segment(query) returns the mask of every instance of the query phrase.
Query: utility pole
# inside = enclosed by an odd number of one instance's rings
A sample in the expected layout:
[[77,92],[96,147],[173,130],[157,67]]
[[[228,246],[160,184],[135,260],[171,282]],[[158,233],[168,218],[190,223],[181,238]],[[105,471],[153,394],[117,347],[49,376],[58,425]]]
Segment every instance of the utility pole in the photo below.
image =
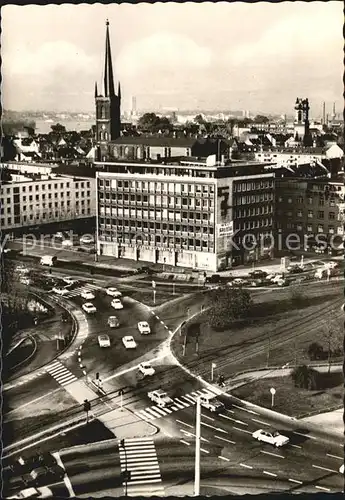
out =
[[156,303],[156,282],[152,280],[152,284],[153,296],[153,302],[155,306]]
[[172,289],[173,293],[172,291],[173,295],[175,295],[175,283],[172,283]]
[[217,365],[215,365],[217,364],[212,362],[211,365],[211,382],[213,382],[214,378],[214,367],[215,369]]
[[195,479],[194,492],[194,496],[200,496],[200,452],[201,430],[201,406],[200,397],[198,397],[196,404],[196,431],[195,454]]
[[120,409],[122,412],[123,408],[123,397],[124,391],[122,388],[120,389],[118,394],[120,395]]

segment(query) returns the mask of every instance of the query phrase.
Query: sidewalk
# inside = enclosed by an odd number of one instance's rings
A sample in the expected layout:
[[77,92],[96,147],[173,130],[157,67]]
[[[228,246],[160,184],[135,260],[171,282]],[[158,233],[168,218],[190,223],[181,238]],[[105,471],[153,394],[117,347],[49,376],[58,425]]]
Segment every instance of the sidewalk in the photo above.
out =
[[312,416],[300,419],[301,421],[317,425],[326,431],[331,429],[340,433],[343,437],[344,433],[344,422],[343,417],[344,413],[344,409],[340,407],[340,409],[333,411]]

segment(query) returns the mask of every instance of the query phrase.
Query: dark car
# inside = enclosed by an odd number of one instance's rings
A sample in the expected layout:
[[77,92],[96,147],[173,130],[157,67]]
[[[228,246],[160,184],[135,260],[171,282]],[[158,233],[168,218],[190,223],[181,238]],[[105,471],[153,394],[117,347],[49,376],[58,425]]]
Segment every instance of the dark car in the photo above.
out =
[[216,274],[215,274],[211,275],[212,276],[206,278],[205,282],[208,283],[219,283],[221,282],[221,278],[220,275]]
[[260,270],[255,270],[249,273],[249,274],[252,278],[256,278],[261,279],[265,278],[268,274],[267,272]]
[[47,467],[42,465],[41,467],[33,469],[31,472],[22,476],[24,484],[28,486],[43,486],[49,484],[58,482],[62,480],[65,475],[65,470],[58,465],[54,465]]

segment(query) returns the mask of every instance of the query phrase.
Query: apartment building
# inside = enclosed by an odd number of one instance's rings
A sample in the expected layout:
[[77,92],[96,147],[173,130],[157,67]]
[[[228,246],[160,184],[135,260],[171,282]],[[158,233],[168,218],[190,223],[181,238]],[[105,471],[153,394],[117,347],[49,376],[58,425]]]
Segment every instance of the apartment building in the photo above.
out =
[[318,248],[318,241],[327,243],[328,247],[333,250],[342,245],[344,234],[344,213],[345,207],[344,198],[345,190],[343,178],[304,179],[292,178],[276,179],[277,230],[281,233],[285,248],[288,235],[294,233],[298,235],[298,239],[303,242],[302,249],[312,251]]
[[95,179],[80,177],[62,176],[55,174],[47,175],[14,173],[11,181],[2,184],[0,191],[0,226],[2,231],[9,231],[32,226],[94,217],[96,213],[96,198]]
[[[274,174],[265,172],[262,165],[249,162],[238,162],[226,165],[208,165],[206,160],[191,158],[175,163],[163,164],[152,163],[96,162],[96,166],[105,171],[97,171],[97,250],[99,254],[203,270],[214,271],[231,268],[233,264],[261,257],[261,253],[256,251],[254,257],[252,246],[249,250],[240,243],[245,233],[266,237],[273,232]],[[232,243],[232,237],[239,244],[237,249]]]

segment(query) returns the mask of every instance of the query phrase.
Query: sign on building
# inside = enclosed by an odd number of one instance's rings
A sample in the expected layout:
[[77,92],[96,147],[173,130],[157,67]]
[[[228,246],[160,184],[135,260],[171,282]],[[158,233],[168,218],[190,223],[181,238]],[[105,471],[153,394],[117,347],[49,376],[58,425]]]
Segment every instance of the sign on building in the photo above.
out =
[[224,237],[233,235],[233,221],[231,221],[227,223],[217,224],[218,237]]

